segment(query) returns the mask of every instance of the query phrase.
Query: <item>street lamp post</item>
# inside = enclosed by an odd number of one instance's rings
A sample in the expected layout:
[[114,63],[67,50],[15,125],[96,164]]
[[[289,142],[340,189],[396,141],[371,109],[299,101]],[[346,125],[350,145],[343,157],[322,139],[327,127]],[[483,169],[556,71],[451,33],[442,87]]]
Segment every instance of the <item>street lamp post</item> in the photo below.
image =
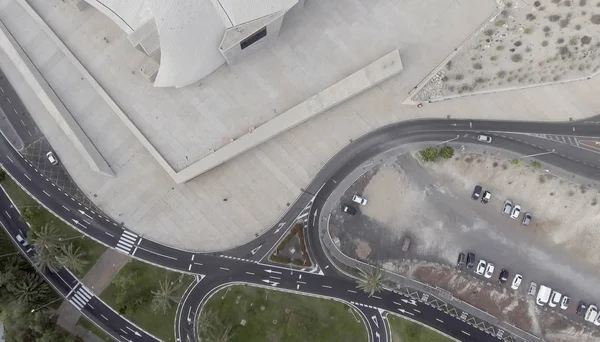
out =
[[57,239],[62,242],[63,241],[74,240],[72,239],[82,238],[82,239],[86,236],[84,235],[80,235],[72,237],[68,238],[64,238],[60,237]]
[[46,307],[60,300],[62,300],[63,299],[59,297],[59,298],[56,299],[40,307],[32,309],[31,312],[31,313],[35,313],[34,312]]
[[555,152],[555,149],[552,149],[552,151],[545,152],[539,153],[523,156],[520,158],[523,159],[531,157],[540,156],[542,155],[551,154]]
[[460,135],[456,134],[458,135],[454,138],[438,143],[436,146],[438,146],[449,142],[452,141],[459,139]]

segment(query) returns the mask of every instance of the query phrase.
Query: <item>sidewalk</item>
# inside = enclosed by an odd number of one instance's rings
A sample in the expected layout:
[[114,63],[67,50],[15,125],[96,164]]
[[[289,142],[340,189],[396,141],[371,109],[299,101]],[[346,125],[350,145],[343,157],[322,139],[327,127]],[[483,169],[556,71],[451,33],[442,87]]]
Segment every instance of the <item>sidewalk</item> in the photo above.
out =
[[[132,259],[112,249],[107,249],[98,260],[94,266],[89,270],[82,280],[82,283],[96,295],[99,295],[110,283],[123,266]],[[80,337],[87,342],[93,342],[102,341],[99,337],[77,325],[82,313],[75,308],[75,307],[65,300],[57,311],[58,316],[57,324],[74,335]]]
[[[454,316],[460,316],[459,310],[474,317],[464,318],[467,322],[495,336],[499,334],[507,337],[507,333],[513,334],[513,341],[541,341],[540,338],[507,323],[465,302],[454,297],[449,292],[440,290],[420,282],[385,270],[387,278],[397,286],[392,291],[401,293],[424,302]],[[417,149],[429,145],[425,143],[417,143],[403,146],[372,158],[381,162],[372,164],[367,167],[358,168],[341,181],[334,192],[329,196],[321,211],[323,213],[330,213],[335,205],[336,199],[361,175],[367,171],[389,161],[400,153]],[[329,219],[322,216],[319,220],[319,235],[323,237],[321,243],[327,255],[338,270],[350,276],[344,268],[351,267],[356,268],[375,267],[351,258],[342,253],[332,240],[328,231]]]

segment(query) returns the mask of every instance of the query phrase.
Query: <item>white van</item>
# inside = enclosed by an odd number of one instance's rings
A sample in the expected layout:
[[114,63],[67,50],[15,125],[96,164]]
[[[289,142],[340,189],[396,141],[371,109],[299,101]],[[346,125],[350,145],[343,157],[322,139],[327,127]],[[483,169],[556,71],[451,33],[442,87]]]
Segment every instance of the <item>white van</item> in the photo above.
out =
[[549,301],[552,290],[552,289],[543,285],[540,285],[540,288],[537,295],[536,299],[536,303],[541,306],[545,304]]

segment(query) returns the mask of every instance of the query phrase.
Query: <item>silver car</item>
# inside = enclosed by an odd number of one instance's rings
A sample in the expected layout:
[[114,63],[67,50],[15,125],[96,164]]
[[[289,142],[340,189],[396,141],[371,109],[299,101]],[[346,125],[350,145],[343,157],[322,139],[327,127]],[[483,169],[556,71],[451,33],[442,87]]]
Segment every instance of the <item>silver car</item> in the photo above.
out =
[[535,282],[531,282],[528,291],[528,295],[535,296],[535,295],[537,291],[537,284]]
[[511,214],[512,208],[512,201],[508,200],[507,199],[504,203],[503,209],[502,210],[502,214],[509,215]]
[[480,133],[477,137],[477,140],[481,142],[490,143],[492,142],[492,137],[487,135],[481,134]]

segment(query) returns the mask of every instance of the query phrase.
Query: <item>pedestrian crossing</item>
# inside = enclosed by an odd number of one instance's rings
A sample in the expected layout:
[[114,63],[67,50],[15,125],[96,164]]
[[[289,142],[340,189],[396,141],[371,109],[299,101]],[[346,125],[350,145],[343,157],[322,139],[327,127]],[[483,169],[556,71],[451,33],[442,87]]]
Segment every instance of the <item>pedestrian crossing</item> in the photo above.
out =
[[86,306],[93,296],[93,295],[89,290],[82,285],[81,285],[74,290],[72,296],[68,299],[70,303],[74,306],[80,311]]
[[572,136],[554,135],[545,135],[545,138],[549,140],[555,141],[561,143],[569,144],[570,145],[579,147],[579,142],[577,138],[577,137]]
[[116,246],[117,250],[126,254],[130,254],[131,251],[139,236],[136,234],[132,232],[125,230],[124,230]]

